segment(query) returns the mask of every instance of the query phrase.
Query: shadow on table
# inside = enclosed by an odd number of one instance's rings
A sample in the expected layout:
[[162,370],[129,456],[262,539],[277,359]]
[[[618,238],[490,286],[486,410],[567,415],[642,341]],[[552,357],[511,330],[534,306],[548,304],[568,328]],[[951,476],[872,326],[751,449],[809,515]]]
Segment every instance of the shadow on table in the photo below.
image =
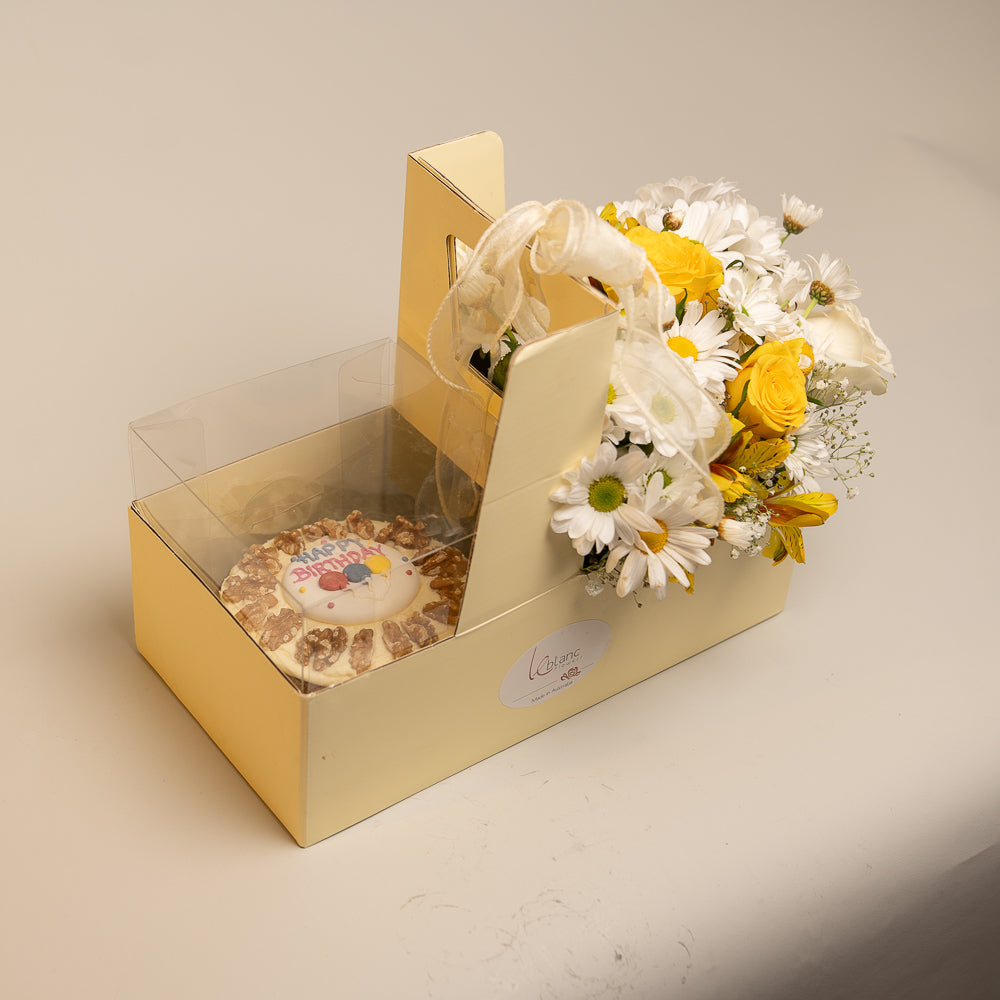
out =
[[746,1000],[799,1000],[808,996],[809,1000],[996,1000],[1000,995],[1000,843],[965,861],[939,880],[938,886],[924,892],[910,908],[867,941],[843,953],[823,959],[796,973],[791,980],[773,982]]

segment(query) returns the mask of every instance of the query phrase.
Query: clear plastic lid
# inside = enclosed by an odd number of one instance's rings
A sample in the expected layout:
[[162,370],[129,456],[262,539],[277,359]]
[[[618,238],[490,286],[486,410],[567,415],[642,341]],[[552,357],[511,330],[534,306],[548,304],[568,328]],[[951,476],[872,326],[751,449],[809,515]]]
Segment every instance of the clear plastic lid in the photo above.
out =
[[[330,687],[448,637],[456,630],[492,434],[484,425],[477,434],[466,422],[468,401],[437,378],[423,360],[386,339],[218,390],[134,422],[129,428],[136,510],[218,598],[283,673],[305,691]],[[486,420],[479,407],[473,418]]]

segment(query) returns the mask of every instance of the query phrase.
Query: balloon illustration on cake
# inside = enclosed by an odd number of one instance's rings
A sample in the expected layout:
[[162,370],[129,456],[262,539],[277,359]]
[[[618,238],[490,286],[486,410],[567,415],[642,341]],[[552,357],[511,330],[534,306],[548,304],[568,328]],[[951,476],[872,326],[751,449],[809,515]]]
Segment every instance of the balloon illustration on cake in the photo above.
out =
[[355,625],[391,617],[403,611],[414,601],[420,586],[420,575],[415,572],[409,556],[388,544],[352,537],[333,539],[325,536],[291,559],[281,583],[289,597],[308,618],[329,624]]

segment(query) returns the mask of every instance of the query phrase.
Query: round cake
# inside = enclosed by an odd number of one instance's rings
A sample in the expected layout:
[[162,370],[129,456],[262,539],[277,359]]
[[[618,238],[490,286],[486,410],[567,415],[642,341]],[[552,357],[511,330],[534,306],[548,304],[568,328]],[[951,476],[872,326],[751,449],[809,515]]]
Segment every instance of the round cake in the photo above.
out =
[[332,686],[454,633],[468,569],[466,557],[455,547],[443,547],[427,534],[425,524],[399,516],[390,522],[372,521],[355,510],[342,522],[325,517],[311,524],[283,532],[263,544],[251,546],[223,582],[219,594],[239,622],[284,673],[309,688]]

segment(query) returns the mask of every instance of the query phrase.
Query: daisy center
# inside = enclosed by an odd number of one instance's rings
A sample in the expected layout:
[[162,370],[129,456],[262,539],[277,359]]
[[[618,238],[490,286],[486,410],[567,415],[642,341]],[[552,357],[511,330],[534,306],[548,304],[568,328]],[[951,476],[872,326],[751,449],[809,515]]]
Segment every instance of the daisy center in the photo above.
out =
[[810,284],[809,296],[822,306],[827,306],[833,303],[835,299],[835,295],[828,285],[819,280],[815,280]]
[[799,222],[793,217],[787,213],[783,215],[783,224],[786,232],[792,235],[797,235],[802,233],[806,227]]
[[606,404],[609,405],[613,403],[617,397],[617,394],[613,385],[614,384],[609,383],[608,388]]
[[639,536],[641,539],[654,554],[662,550],[666,543],[668,538],[668,531],[666,526],[661,521],[657,520],[657,523],[662,530],[661,532],[650,532],[640,531]]
[[671,211],[669,211],[662,216],[662,223],[664,231],[669,231],[674,232],[680,229],[684,219]]
[[668,424],[674,420],[677,411],[673,401],[671,398],[661,393],[657,393],[651,400],[651,410],[653,414],[661,423]]
[[591,507],[600,512],[610,512],[618,508],[623,502],[625,498],[625,489],[620,479],[614,476],[608,475],[592,482],[588,492],[588,501]]
[[667,342],[669,348],[682,357],[697,360],[699,352],[695,344],[689,339],[683,336],[677,335],[669,338]]

